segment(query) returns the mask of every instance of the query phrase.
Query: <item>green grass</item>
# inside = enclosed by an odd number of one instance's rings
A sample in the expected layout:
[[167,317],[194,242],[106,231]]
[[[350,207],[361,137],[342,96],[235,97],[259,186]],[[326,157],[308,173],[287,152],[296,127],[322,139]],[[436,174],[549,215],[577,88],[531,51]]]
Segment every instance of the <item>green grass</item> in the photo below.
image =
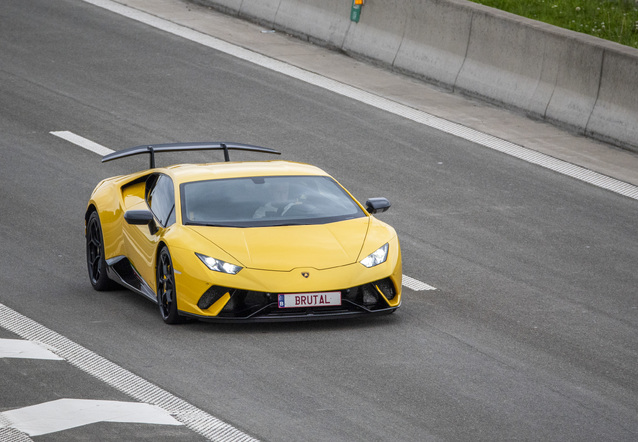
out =
[[638,48],[638,0],[470,0],[470,1],[557,26],[619,43],[631,47]]

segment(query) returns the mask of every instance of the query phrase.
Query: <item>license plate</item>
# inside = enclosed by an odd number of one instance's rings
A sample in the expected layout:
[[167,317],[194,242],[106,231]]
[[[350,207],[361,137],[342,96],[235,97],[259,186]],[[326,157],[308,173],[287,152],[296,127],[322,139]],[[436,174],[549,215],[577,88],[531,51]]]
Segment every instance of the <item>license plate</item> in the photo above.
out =
[[289,294],[278,294],[278,304],[279,308],[317,307],[332,306],[341,306],[341,292],[335,292],[311,293]]

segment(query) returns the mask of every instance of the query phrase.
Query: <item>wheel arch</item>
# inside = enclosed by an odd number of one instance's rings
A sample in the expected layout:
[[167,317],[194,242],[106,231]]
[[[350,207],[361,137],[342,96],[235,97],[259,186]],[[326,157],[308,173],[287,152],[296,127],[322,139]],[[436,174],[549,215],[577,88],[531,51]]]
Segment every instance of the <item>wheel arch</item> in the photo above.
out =
[[[164,240],[160,240],[157,245],[155,252],[154,267],[155,279],[154,284],[155,282],[155,291],[157,291],[157,276],[159,260],[160,254],[162,249],[165,248],[169,251],[169,255],[170,254],[170,250],[166,241]],[[171,255],[171,259],[172,261],[172,257]]]
[[85,218],[85,226],[88,221],[90,217],[93,212],[97,212],[97,208],[95,204],[94,203],[90,203],[86,210],[84,218]]
[[[168,245],[165,240],[160,240],[158,243],[155,254],[155,267],[157,267],[157,262],[161,251],[164,247],[168,249]],[[170,249],[169,252],[170,254]]]

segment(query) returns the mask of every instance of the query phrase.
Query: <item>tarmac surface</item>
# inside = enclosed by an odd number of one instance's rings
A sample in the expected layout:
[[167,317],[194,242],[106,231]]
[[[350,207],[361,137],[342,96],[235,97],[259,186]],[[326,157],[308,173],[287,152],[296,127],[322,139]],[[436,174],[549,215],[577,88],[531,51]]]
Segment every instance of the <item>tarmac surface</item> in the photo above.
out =
[[[0,432],[49,441],[91,440],[201,441],[209,434],[183,425],[163,424],[166,412],[183,423],[222,420],[247,435],[266,441],[382,441],[607,440],[636,442],[638,433],[638,297],[637,201],[416,121],[283,73],[236,56],[172,32],[184,29],[162,19],[159,27],[130,19],[130,7],[122,14],[105,10],[115,4],[104,0],[6,0],[0,3],[0,102],[4,104],[0,118],[0,362]],[[181,141],[230,140],[278,148],[286,160],[316,164],[339,180],[360,201],[381,195],[392,201],[392,209],[378,217],[395,228],[401,240],[403,274],[436,288],[431,291],[403,283],[402,306],[395,314],[358,320],[265,324],[222,324],[194,322],[172,327],[163,323],[155,304],[125,289],[96,293],[87,277],[84,215],[90,194],[101,179],[136,172],[149,166],[147,157],[102,163],[100,153],[58,136],[65,132],[112,150],[143,144]],[[177,0],[127,2],[248,48],[273,56],[377,94],[378,100],[392,99],[534,149],[553,148],[547,152],[618,177],[623,169],[635,181],[635,155],[444,91],[293,38]],[[140,418],[114,423],[101,415],[78,423],[76,409],[84,401],[127,408],[137,401],[164,407],[154,424]],[[41,412],[67,404],[70,428],[37,437],[29,425],[48,419]],[[37,341],[64,360],[1,357],[27,344]],[[163,154],[157,165],[221,161],[221,153]],[[247,151],[232,160],[265,159]]]

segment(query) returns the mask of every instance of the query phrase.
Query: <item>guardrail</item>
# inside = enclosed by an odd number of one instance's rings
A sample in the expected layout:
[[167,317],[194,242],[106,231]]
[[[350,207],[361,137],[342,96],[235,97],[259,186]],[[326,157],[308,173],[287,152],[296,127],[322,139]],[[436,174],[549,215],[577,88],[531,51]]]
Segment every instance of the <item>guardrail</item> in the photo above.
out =
[[503,106],[523,111],[532,117],[539,118],[581,134],[638,152],[638,50],[611,42],[537,22],[463,0],[366,0],[357,24],[350,20],[352,0],[191,0],[321,44],[340,49],[355,56],[366,58],[441,86]]

